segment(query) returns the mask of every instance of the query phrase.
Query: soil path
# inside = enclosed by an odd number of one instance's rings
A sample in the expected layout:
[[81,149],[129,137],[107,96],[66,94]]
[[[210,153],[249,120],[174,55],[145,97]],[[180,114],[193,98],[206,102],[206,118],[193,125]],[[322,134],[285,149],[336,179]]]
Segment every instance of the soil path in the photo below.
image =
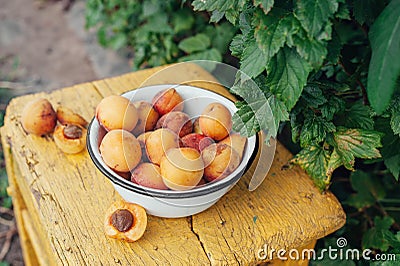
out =
[[[75,1],[68,11],[63,10],[64,5],[63,1],[49,0],[0,0],[0,108],[4,108],[9,97],[40,91],[48,91],[84,82],[128,72],[130,68],[127,60],[124,56],[100,47],[97,43],[94,32],[87,32],[84,28],[84,12],[85,5],[84,1]],[[24,265],[17,234],[12,239],[10,248],[4,260],[11,265]],[[0,233],[9,230],[10,226],[0,222]],[[0,253],[6,242],[4,237],[0,237]],[[6,214],[2,213],[3,219]]]

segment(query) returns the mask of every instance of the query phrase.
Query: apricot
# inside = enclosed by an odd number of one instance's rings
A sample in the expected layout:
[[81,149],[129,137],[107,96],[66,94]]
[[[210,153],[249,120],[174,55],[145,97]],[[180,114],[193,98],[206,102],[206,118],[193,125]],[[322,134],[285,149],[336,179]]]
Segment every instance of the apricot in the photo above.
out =
[[185,147],[190,147],[195,149],[200,152],[205,148],[210,145],[214,143],[214,140],[209,137],[196,133],[191,133],[181,138],[182,144]]
[[75,125],[79,125],[83,127],[86,127],[88,123],[84,118],[70,109],[66,107],[61,106],[59,107],[58,107],[56,112],[58,121],[62,124],[64,125],[71,124]]
[[128,131],[119,129],[115,129],[110,131],[106,134],[101,142],[99,150],[102,157],[105,163],[112,169],[119,172],[127,172],[131,170],[136,167],[139,163],[142,157],[142,153],[139,142],[133,134]]
[[168,88],[170,89],[163,90],[157,93],[153,98],[152,103],[154,108],[160,115],[161,116],[169,112],[174,111],[182,111],[184,106],[182,97],[181,96],[174,88]]
[[138,118],[138,113],[135,107],[128,99],[121,96],[116,95],[112,95],[102,99],[100,103],[96,106],[96,117],[99,122],[105,129],[109,131],[115,129],[123,129],[129,131],[133,130],[137,124]]
[[166,186],[173,190],[188,190],[194,188],[200,181],[203,175],[204,170],[204,166],[203,161],[200,153],[196,149],[190,148],[173,148],[168,150],[162,158],[160,163],[161,175]]
[[207,184],[207,183],[203,177],[202,179],[200,179],[199,183],[195,186],[197,187],[201,187]]
[[116,202],[112,204],[106,212],[106,215],[104,223],[105,233],[108,237],[130,242],[136,241],[142,237],[146,229],[147,223],[147,215],[145,209],[139,205],[133,203],[129,203],[122,200]]
[[139,102],[134,102],[133,105],[134,105],[138,112],[138,120],[136,125],[132,132],[136,136],[144,132],[148,131],[153,130],[159,118],[159,114],[155,111],[151,104],[145,101],[141,101]]
[[239,154],[232,148],[228,145],[223,143],[218,143],[207,146],[202,152],[202,158],[204,162],[205,166],[204,173],[204,178],[209,182],[222,179],[230,174],[238,167],[240,163]]
[[178,137],[182,137],[192,132],[193,128],[193,126],[192,122],[187,114],[179,111],[172,111],[162,116],[158,121],[156,125],[156,129],[161,128],[167,128],[180,136]]
[[57,118],[56,113],[53,108],[50,102],[47,99],[42,98],[31,101],[24,108],[21,115],[21,123],[24,130],[28,133],[38,135],[44,135],[53,132],[57,122]]
[[65,153],[71,154],[75,154],[80,152],[85,149],[86,144],[86,140],[87,130],[79,125],[75,125],[69,124],[67,125],[59,125],[55,128],[53,136],[55,144]]
[[164,183],[162,177],[161,178],[160,168],[159,166],[151,163],[140,163],[132,172],[131,177],[131,181],[135,183],[143,186],[152,188],[156,189],[167,190],[168,188]]
[[231,113],[225,106],[220,103],[212,103],[208,105],[203,111],[199,119],[199,123],[201,131],[203,134],[214,139],[218,141],[223,139],[227,137],[232,127],[232,117]]
[[145,144],[147,139],[152,132],[153,131],[149,131],[141,134],[137,137],[137,139],[139,142],[141,148],[142,154],[142,161],[144,162],[148,162],[149,160],[147,156],[146,148]]
[[159,165],[162,158],[166,151],[167,151],[171,148],[175,148],[179,147],[178,136],[170,130],[165,128],[161,128],[152,132],[147,138],[145,143],[147,155],[150,161],[155,164]]
[[203,134],[200,127],[199,122],[199,117],[197,117],[193,122],[193,131],[194,133]]
[[224,143],[232,147],[239,155],[240,160],[242,160],[242,159],[247,141],[247,138],[240,135],[241,134],[235,133],[233,134],[231,134],[227,137],[219,142],[220,143]]

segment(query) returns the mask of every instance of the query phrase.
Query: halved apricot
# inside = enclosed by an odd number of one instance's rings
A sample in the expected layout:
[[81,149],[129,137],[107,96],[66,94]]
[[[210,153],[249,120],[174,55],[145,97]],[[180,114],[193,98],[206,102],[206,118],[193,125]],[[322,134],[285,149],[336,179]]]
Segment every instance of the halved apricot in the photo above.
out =
[[123,200],[119,200],[121,201],[114,202],[109,208],[106,213],[105,222],[105,232],[108,237],[117,239],[129,242],[134,242],[141,238],[145,231],[147,224],[147,215],[145,209],[139,205],[133,203],[129,203]]

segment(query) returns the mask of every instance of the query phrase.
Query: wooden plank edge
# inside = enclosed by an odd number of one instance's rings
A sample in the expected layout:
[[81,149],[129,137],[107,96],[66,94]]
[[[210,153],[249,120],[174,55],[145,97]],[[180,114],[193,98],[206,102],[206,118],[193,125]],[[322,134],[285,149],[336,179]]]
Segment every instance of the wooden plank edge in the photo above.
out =
[[15,172],[13,168],[12,159],[11,149],[4,134],[2,134],[5,128],[1,127],[0,130],[0,136],[6,165],[6,169],[8,178],[9,186],[7,189],[8,194],[12,197],[13,207],[14,214],[16,222],[19,235],[23,258],[25,265],[30,266],[30,265],[34,266],[39,264],[37,256],[33,249],[33,245],[30,239],[26,229],[22,215],[22,211],[27,209],[26,207],[16,183],[15,178]]

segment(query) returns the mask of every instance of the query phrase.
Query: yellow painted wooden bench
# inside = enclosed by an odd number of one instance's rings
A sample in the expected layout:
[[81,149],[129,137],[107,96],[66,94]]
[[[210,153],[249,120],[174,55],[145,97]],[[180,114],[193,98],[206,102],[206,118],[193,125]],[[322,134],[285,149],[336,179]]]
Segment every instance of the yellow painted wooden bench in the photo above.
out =
[[[12,197],[26,265],[202,265],[252,265],[264,263],[270,258],[263,258],[259,250],[266,246],[271,249],[313,248],[316,241],[340,228],[345,223],[345,215],[337,199],[329,192],[321,194],[304,171],[297,167],[288,169],[282,168],[292,155],[278,142],[273,164],[263,184],[252,193],[247,188],[254,166],[241,179],[235,187],[210,209],[188,218],[166,219],[150,216],[145,234],[140,240],[134,243],[127,243],[105,237],[103,226],[104,215],[110,204],[119,198],[109,181],[97,170],[86,151],[76,155],[66,155],[55,146],[51,136],[41,137],[25,134],[20,123],[20,113],[28,101],[40,97],[46,97],[55,107],[62,105],[70,108],[89,120],[93,117],[96,106],[103,97],[112,94],[118,94],[138,87],[150,76],[162,68],[153,68],[113,78],[78,85],[58,90],[48,94],[42,93],[15,98],[10,103],[7,109],[4,126],[1,130],[1,139],[5,155],[10,185],[9,190]],[[168,83],[179,80],[200,80],[190,84],[216,91],[228,97],[233,98],[222,86],[199,81],[212,78],[209,73],[193,64],[151,82]],[[272,260],[273,265],[306,265],[308,260]]]

